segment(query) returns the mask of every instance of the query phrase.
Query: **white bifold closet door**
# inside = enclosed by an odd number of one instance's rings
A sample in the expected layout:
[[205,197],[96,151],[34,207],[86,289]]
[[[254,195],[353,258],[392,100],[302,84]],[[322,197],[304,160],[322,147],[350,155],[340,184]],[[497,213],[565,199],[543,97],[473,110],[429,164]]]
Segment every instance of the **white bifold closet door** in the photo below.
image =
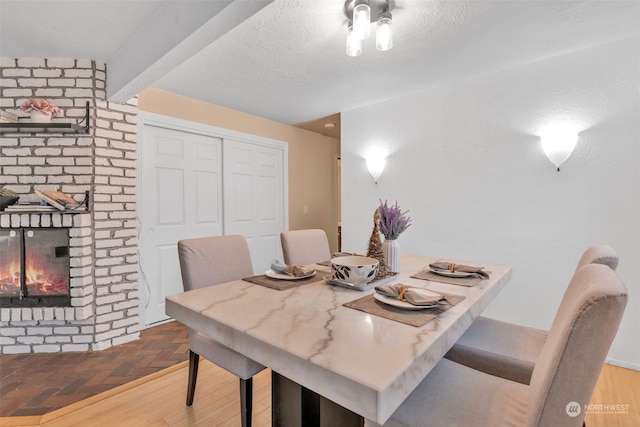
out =
[[267,270],[274,258],[281,258],[280,232],[284,230],[284,212],[285,208],[283,191],[284,165],[285,160],[280,149],[264,145],[225,139],[224,156],[224,234],[239,234],[245,236],[249,244],[254,270],[261,273]]
[[219,235],[240,234],[245,236],[249,245],[256,274],[264,272],[272,259],[281,257],[279,234],[286,227],[286,144],[277,142],[249,141],[208,132],[190,131],[183,126],[157,125],[156,118],[145,123],[143,118],[139,143],[139,164],[140,270],[142,328],[170,319],[165,314],[164,297],[183,291],[177,251],[177,242],[182,239]]

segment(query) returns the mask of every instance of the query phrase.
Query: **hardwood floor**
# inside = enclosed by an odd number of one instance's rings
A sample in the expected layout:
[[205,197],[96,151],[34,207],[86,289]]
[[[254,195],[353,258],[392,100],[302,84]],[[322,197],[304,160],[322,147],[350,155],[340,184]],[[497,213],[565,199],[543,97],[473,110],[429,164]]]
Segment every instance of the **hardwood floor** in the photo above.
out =
[[601,373],[590,403],[585,421],[587,427],[613,427],[617,426],[632,427],[640,426],[640,372],[606,364]]
[[[185,407],[187,369],[186,362],[160,372],[42,416],[2,418],[0,422],[1,426],[18,426],[37,425],[49,427],[90,426],[101,427],[105,425],[138,427],[145,426],[159,427],[164,426],[178,427],[183,426],[240,426],[238,379],[234,376],[202,359],[200,366],[196,396],[192,407]],[[634,427],[640,425],[640,372],[625,369],[605,364],[585,419],[587,427]],[[254,377],[254,427],[271,426],[271,374],[268,369]],[[616,409],[606,405],[618,405]]]

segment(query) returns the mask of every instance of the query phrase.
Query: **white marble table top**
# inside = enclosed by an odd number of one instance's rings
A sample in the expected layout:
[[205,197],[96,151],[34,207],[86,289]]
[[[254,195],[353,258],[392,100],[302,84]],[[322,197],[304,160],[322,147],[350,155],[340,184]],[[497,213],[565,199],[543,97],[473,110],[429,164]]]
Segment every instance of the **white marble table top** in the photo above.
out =
[[366,293],[328,285],[323,280],[284,291],[275,290],[241,280],[170,296],[166,300],[166,313],[180,322],[217,340],[309,389],[370,420],[383,424],[487,306],[511,278],[510,266],[454,260],[459,263],[482,266],[491,273],[489,277],[472,288],[409,278],[426,267],[437,258],[402,255],[401,272],[397,282],[466,296],[465,300],[445,312],[422,327],[415,327],[345,307],[343,303],[360,298]]

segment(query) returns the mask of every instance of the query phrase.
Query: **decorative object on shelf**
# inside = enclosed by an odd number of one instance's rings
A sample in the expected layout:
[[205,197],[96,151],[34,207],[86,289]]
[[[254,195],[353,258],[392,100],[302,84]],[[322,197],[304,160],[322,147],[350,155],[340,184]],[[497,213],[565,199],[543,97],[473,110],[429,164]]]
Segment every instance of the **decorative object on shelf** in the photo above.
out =
[[4,187],[5,186],[0,186],[0,196],[6,196],[13,197],[17,197],[18,195],[17,193],[9,189]]
[[4,210],[7,207],[16,203],[19,199],[18,194],[0,185],[0,211]]
[[8,111],[0,110],[0,122],[5,123],[17,123],[18,121],[18,116],[14,113]]
[[367,257],[373,258],[379,260],[379,265],[378,272],[376,276],[377,279],[384,278],[387,274],[387,269],[383,252],[380,236],[379,223],[381,216],[379,209],[376,209],[374,216],[374,227],[369,241],[367,253]]
[[31,98],[26,100],[21,104],[20,108],[22,111],[30,113],[32,123],[49,123],[52,117],[58,116],[59,110],[57,105],[43,98]]
[[380,214],[379,224],[380,232],[385,236],[385,240],[382,245],[385,262],[388,269],[392,272],[399,272],[399,254],[400,256],[399,244],[397,241],[398,237],[411,225],[411,218],[407,215],[408,211],[402,211],[396,202],[393,206],[388,206],[387,201],[380,200],[380,207],[377,209]]
[[18,203],[8,206],[4,209],[4,212],[13,213],[20,213],[27,212],[31,213],[40,212],[58,212],[58,209],[56,207],[46,204],[43,205],[38,203],[36,205],[32,202],[26,202],[23,204],[22,202],[18,202]]
[[52,116],[41,112],[36,110],[32,110],[30,113],[31,121],[33,123],[50,123],[51,121]]
[[344,4],[344,13],[347,18],[347,37],[346,52],[348,56],[359,56],[362,52],[362,40],[369,38],[371,23],[376,21],[376,48],[381,51],[386,51],[391,49],[393,45],[391,2],[390,0],[346,0]]
[[83,202],[79,202],[74,199],[70,196],[65,193],[59,191],[47,190],[35,190],[35,194],[36,194],[49,204],[53,206],[62,211],[69,210],[82,210],[87,209]]

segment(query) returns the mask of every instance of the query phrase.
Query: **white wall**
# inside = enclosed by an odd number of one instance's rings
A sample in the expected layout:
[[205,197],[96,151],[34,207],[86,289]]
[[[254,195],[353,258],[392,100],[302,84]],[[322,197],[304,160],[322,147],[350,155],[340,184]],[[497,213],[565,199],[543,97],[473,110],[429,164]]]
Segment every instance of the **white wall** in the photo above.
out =
[[[414,223],[400,238],[402,252],[463,260],[482,260],[513,265],[513,279],[484,314],[496,318],[548,329],[563,293],[583,251],[591,244],[608,244],[618,251],[620,258],[619,274],[631,292],[622,325],[609,354],[609,362],[640,371],[640,267],[640,82],[640,41],[637,37],[456,82],[444,83],[425,91],[342,113],[342,208],[343,250],[365,251],[371,228],[371,219],[380,199],[397,200],[402,208],[409,210]],[[580,127],[578,146],[558,173],[541,150],[539,136],[546,126],[559,119],[574,121]],[[381,148],[388,153],[386,168],[376,186],[367,172],[364,158],[370,150]]]

